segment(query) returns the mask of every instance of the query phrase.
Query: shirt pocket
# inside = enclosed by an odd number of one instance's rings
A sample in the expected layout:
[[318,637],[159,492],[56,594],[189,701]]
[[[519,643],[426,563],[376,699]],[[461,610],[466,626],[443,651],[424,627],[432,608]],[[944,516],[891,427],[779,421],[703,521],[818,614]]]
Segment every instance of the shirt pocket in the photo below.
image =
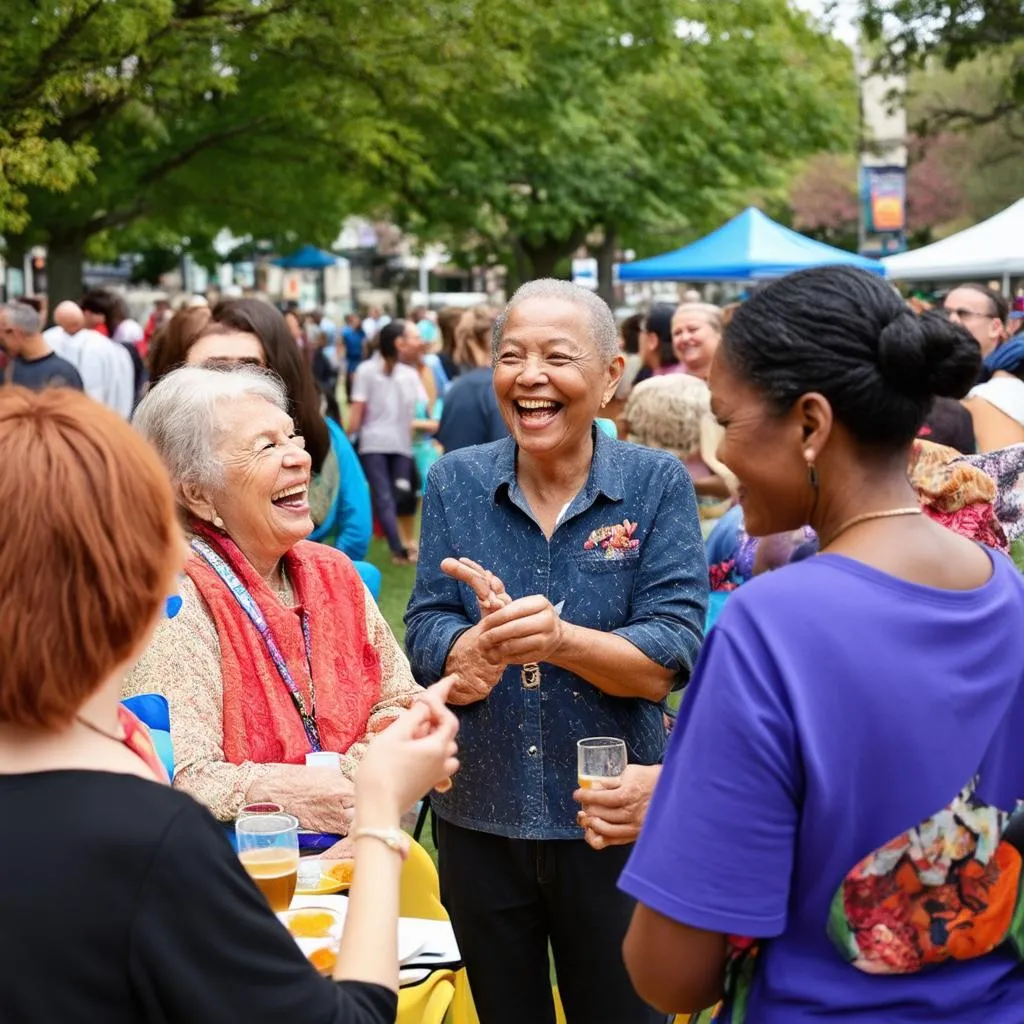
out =
[[617,556],[607,557],[604,551],[600,549],[594,549],[575,552],[573,556],[577,566],[584,575],[611,573],[632,573],[639,564],[639,549],[620,552]]

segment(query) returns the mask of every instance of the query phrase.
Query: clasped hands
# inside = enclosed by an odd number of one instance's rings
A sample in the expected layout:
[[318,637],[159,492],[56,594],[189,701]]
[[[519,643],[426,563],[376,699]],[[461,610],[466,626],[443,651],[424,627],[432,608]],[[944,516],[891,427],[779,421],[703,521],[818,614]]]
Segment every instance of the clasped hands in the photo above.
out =
[[451,690],[450,703],[468,704],[485,698],[500,679],[505,667],[511,664],[529,664],[552,660],[565,642],[568,629],[549,600],[542,595],[533,595],[513,600],[498,577],[469,558],[447,558],[441,564],[442,571],[452,578],[469,586],[476,597],[481,615],[481,621],[460,636],[450,652],[446,670],[459,675],[459,683]]

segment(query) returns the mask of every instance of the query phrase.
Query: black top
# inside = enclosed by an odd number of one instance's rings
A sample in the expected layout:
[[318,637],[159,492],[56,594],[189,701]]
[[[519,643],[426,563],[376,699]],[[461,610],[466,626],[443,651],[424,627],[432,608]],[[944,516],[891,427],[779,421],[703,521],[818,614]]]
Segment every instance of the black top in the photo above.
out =
[[959,401],[950,398],[938,397],[934,401],[925,423],[918,436],[930,441],[953,448],[964,454],[974,454],[976,450],[976,442],[971,414]]
[[337,984],[318,975],[252,884],[213,817],[187,795],[133,776],[86,770],[0,776],[0,820],[6,823],[0,855],[0,1019],[21,1024],[141,1024],[145,1022],[192,1024],[391,1024],[397,1012],[397,995],[383,987],[355,982]]
[[508,431],[499,411],[493,388],[493,372],[491,368],[483,367],[464,372],[451,384],[444,397],[442,417],[436,437],[446,452],[499,440],[507,436]]
[[12,362],[10,377],[12,383],[35,390],[39,390],[51,386],[64,386],[83,391],[83,384],[78,371],[73,364],[51,352],[46,355],[36,359],[15,358]]

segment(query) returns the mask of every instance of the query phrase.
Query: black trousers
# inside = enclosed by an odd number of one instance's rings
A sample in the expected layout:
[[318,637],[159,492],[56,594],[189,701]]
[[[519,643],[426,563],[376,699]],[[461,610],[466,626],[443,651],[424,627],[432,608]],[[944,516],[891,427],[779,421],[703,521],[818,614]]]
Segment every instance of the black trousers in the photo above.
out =
[[623,963],[621,947],[635,903],[615,887],[631,847],[615,847],[595,852],[581,840],[534,841],[504,838],[456,826],[435,817],[442,899],[449,913],[466,967],[481,1024],[554,1024],[555,1017],[549,972],[548,945],[553,954],[559,991],[568,1024],[663,1024],[666,1017],[645,1004],[633,990]]

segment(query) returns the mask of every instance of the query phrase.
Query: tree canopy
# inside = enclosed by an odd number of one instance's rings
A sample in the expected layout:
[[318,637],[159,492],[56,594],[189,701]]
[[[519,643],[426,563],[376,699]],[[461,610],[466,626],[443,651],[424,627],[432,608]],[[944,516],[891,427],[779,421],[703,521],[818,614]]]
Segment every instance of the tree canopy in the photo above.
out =
[[11,249],[44,242],[49,248],[51,284],[58,297],[77,290],[83,255],[211,239],[220,228],[265,239],[329,244],[346,213],[383,213],[424,240],[441,240],[467,262],[506,261],[518,276],[549,272],[586,239],[650,249],[716,225],[754,189],[778,187],[794,157],[833,145],[854,133],[856,100],[849,52],[783,0],[420,0],[60,0],[9,0],[0,6],[0,226]]
[[983,107],[951,103],[932,111],[934,125],[940,128],[958,124],[983,125],[1016,117],[1024,102],[1024,5],[1019,0],[861,0],[862,18],[867,37],[874,45],[879,70],[886,74],[905,75],[936,60],[949,72],[980,57],[1002,53],[1006,58],[1001,67],[998,87],[989,91],[989,102]]
[[715,226],[736,210],[751,189],[776,183],[794,157],[849,139],[855,129],[856,94],[850,53],[782,0],[666,0],[642,4],[583,0],[571,5],[552,5],[520,30],[521,78],[481,75],[473,89],[422,98],[419,158],[433,172],[426,180],[395,183],[397,206],[414,232],[443,240],[454,251],[506,261],[518,279],[550,273],[587,238],[601,237],[651,251]]

